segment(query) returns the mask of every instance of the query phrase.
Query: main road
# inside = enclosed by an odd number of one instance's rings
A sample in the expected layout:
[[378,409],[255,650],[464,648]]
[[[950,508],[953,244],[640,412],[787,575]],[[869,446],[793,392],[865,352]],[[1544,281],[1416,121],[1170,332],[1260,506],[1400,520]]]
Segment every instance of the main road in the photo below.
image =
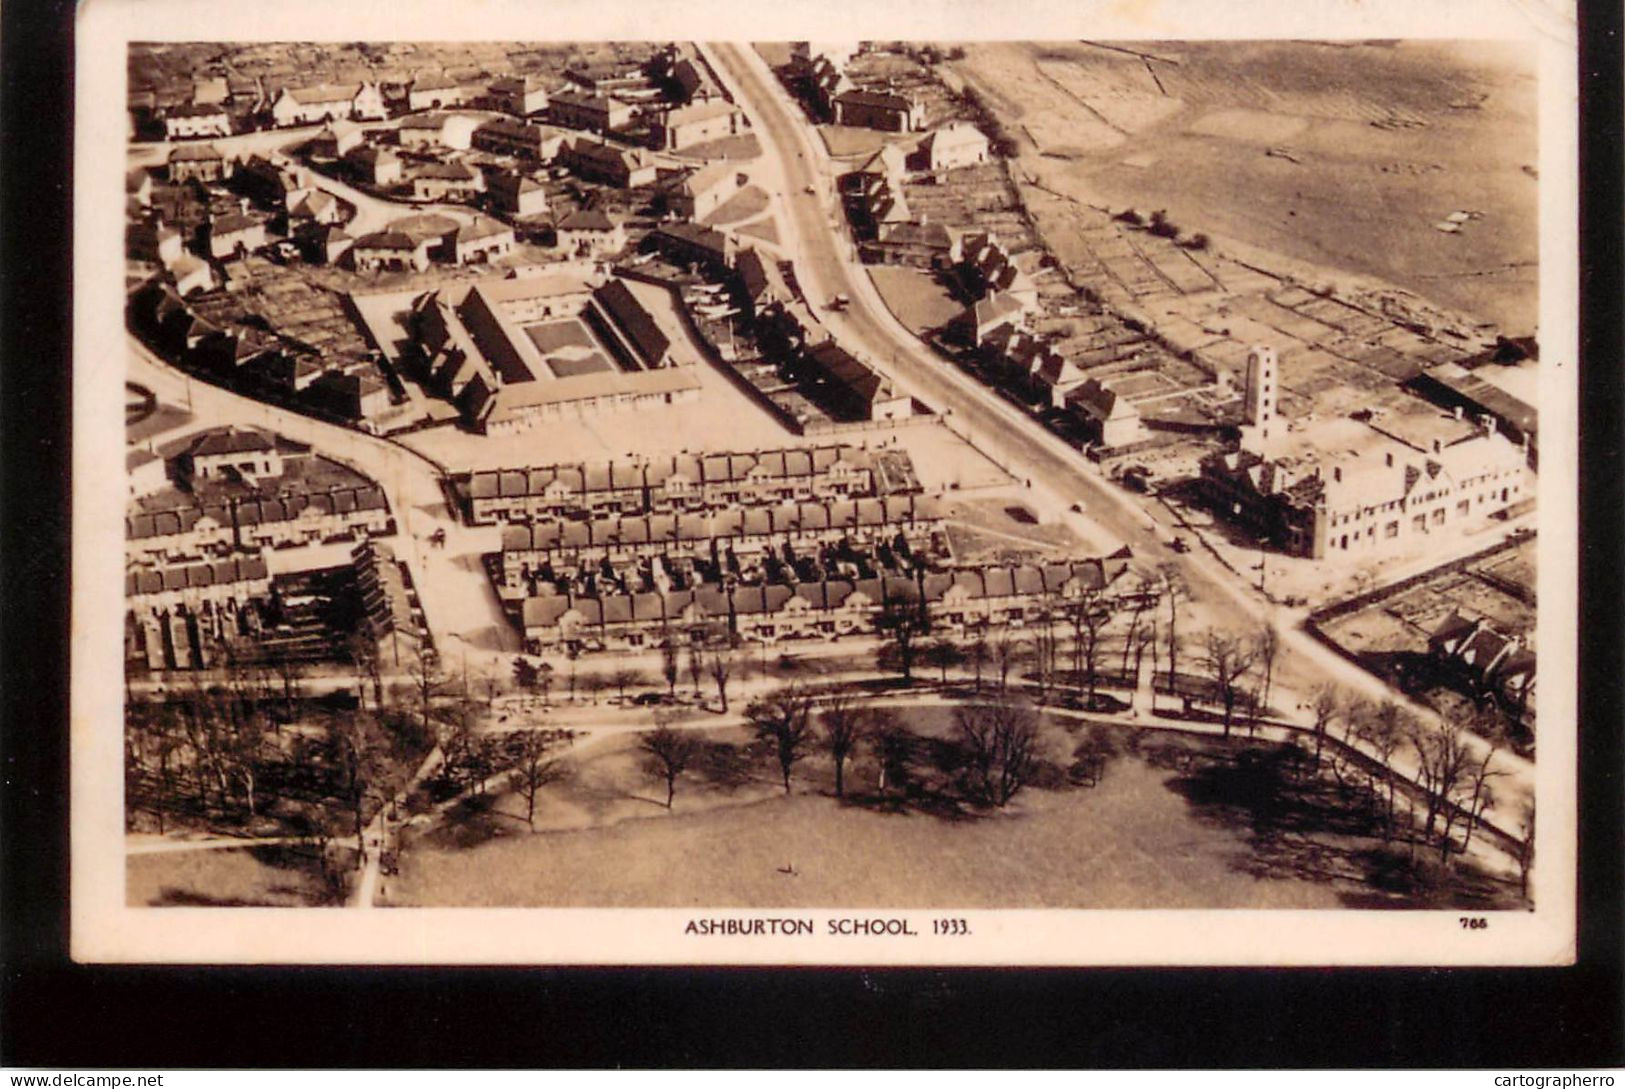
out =
[[[1156,520],[1104,477],[1081,453],[969,375],[936,355],[896,319],[885,305],[844,230],[833,165],[820,137],[763,59],[749,44],[711,43],[699,47],[752,124],[764,153],[755,166],[757,184],[769,191],[804,294],[842,345],[868,356],[902,386],[944,414],[956,426],[1062,510],[1077,504],[1093,522],[1130,546],[1141,566],[1174,568],[1192,593],[1192,616],[1181,623],[1190,632],[1207,623],[1269,625],[1278,636],[1277,688],[1304,696],[1315,683],[1329,680],[1371,699],[1399,698],[1386,684],[1332,652],[1301,629],[1302,612],[1279,609],[1211,557],[1198,552],[1176,553],[1163,540]],[[1497,759],[1511,793],[1516,797],[1532,790],[1533,765],[1504,751]],[[852,300],[842,312],[825,309],[838,293]],[[1500,820],[1511,829],[1514,807],[1502,811]],[[1412,702],[1411,709],[1429,719],[1433,714]],[[1468,735],[1470,745],[1483,750],[1476,736]]]

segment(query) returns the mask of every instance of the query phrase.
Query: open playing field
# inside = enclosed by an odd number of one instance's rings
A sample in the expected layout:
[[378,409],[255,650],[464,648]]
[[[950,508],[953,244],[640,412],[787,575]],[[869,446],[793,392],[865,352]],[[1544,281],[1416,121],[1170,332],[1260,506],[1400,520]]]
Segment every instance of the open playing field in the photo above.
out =
[[[955,67],[978,87],[1021,143],[1024,166],[1060,172],[1101,206],[1165,210],[1179,224],[1310,263],[1381,278],[1521,334],[1535,329],[1537,261],[1535,79],[1526,59],[1509,46],[1474,42],[1327,43],[1282,42],[1164,42],[1118,49],[1084,43],[977,43]],[[1457,210],[1480,214],[1452,234],[1433,225]]]
[[[383,902],[398,906],[831,906],[875,907],[1314,908],[1412,904],[1382,891],[1380,849],[1363,818],[1348,818],[1316,787],[1294,793],[1280,804],[1261,807],[1246,792],[1247,773],[1213,745],[1162,735],[1110,763],[1101,784],[1090,789],[1061,781],[1049,789],[1028,788],[1003,812],[875,806],[872,769],[862,762],[848,772],[849,803],[833,799],[828,758],[816,753],[798,767],[795,794],[782,795],[771,763],[756,756],[728,786],[692,772],[680,782],[675,811],[663,810],[663,789],[639,771],[628,741],[594,755],[571,783],[548,790],[534,834],[514,815],[515,799],[502,800],[503,814],[477,813],[464,826],[430,834],[408,846]],[[946,710],[912,707],[908,721],[917,734],[942,736],[950,727]],[[1469,874],[1447,894],[1467,902],[1506,891]],[[1073,738],[1053,725],[1044,738],[1049,755],[1065,753]],[[1152,748],[1206,754],[1207,766],[1153,756]]]

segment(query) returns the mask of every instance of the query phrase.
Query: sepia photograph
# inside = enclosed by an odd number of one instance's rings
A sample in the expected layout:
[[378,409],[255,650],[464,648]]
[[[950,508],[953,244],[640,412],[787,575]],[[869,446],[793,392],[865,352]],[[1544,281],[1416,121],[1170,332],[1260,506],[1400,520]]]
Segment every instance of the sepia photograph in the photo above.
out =
[[[381,961],[1099,963],[1113,928],[1138,928],[1120,957],[1143,963],[1561,963],[1572,943],[1574,714],[1573,301],[1571,240],[1573,101],[1551,105],[1538,47],[1498,34],[1077,38],[1075,23],[1009,41],[933,35],[841,41],[522,36],[343,39],[271,18],[235,40],[142,34],[128,18],[104,20],[93,145],[107,179],[79,192],[81,225],[106,233],[122,173],[122,283],[100,286],[98,397],[122,388],[122,434],[78,420],[108,483],[82,506],[75,541],[122,589],[101,592],[75,668],[75,795],[75,948],[91,959],[323,960],[358,934]],[[1169,934],[1194,926],[1250,936],[1196,949]]]

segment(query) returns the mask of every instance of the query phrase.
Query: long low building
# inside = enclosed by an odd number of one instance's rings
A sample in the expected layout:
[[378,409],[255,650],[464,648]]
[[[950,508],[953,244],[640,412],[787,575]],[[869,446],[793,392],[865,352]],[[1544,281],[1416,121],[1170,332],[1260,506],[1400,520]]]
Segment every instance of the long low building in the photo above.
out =
[[872,633],[876,614],[897,602],[923,608],[935,629],[961,632],[988,627],[1019,627],[1063,612],[1066,600],[1110,588],[1126,571],[1131,554],[1125,548],[1107,557],[1066,563],[975,568],[928,573],[913,577],[894,575],[866,579],[724,587],[708,585],[682,591],[632,593],[595,597],[560,594],[526,598],[520,615],[526,646],[533,652],[620,650],[730,636],[767,643],[803,639],[827,639]]
[[458,406],[467,425],[489,433],[505,433],[569,415],[649,408],[698,398],[701,385],[693,367],[675,357],[671,341],[643,298],[618,278],[599,284],[571,273],[517,278],[494,277],[427,292],[412,301],[405,323],[413,352],[431,390]]
[[502,530],[500,560],[504,584],[514,591],[523,587],[530,574],[542,565],[578,565],[606,559],[616,561],[651,555],[682,556],[713,560],[724,551],[753,552],[784,543],[831,543],[844,539],[870,541],[902,534],[912,540],[928,535],[942,526],[943,514],[936,501],[922,496],[895,495],[885,497],[784,503],[754,507],[734,507],[707,512],[620,515],[584,520],[555,519],[507,526]]
[[535,468],[473,472],[467,483],[470,520],[479,525],[503,520],[532,520],[570,512],[622,511],[653,512],[743,503],[758,503],[874,495],[875,489],[872,454],[847,444],[761,451],[679,455],[645,460],[560,464]]

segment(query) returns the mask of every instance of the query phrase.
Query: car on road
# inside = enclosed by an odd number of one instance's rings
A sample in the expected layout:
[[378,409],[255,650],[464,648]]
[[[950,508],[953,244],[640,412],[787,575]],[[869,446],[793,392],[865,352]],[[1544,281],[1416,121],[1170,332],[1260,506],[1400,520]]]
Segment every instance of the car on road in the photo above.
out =
[[804,186],[803,192],[809,195],[813,195],[816,194],[816,188],[811,185]]
[[1173,537],[1168,546],[1177,553],[1188,553],[1189,547],[1183,536]]
[[828,309],[838,311],[845,310],[850,304],[850,299],[845,293],[838,293],[832,299],[828,306]]

